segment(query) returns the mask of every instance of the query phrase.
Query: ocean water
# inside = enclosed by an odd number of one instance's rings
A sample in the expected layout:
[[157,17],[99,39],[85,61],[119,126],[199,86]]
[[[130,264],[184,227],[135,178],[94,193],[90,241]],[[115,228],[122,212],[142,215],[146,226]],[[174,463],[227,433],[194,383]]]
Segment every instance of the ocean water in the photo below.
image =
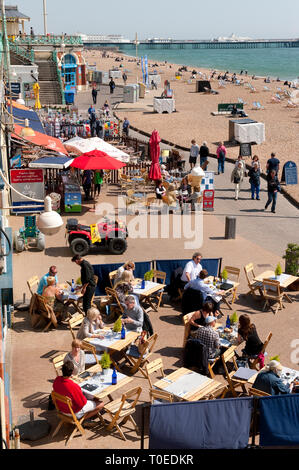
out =
[[[147,55],[150,60],[164,61],[191,66],[211,69],[212,68],[219,70],[239,73],[242,70],[247,70],[249,75],[269,76],[274,78],[278,77],[283,80],[293,80],[298,78],[299,74],[299,48],[269,48],[247,49],[193,49],[189,48],[181,49],[151,49],[144,45],[138,46],[138,57]],[[130,46],[123,45],[119,47],[121,51],[131,56],[135,56],[135,49]]]

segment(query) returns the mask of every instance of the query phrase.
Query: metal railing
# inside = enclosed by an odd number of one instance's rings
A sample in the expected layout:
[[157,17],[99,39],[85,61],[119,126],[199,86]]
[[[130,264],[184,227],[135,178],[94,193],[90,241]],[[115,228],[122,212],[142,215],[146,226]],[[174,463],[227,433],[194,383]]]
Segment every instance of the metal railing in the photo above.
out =
[[63,35],[59,36],[49,35],[38,35],[34,36],[28,35],[22,35],[20,36],[14,36],[13,42],[17,44],[24,45],[56,45],[60,46],[63,42],[66,45],[70,45],[74,46],[79,45],[84,45],[80,36],[71,36]]
[[9,41],[9,45],[10,51],[12,51],[19,56],[28,60],[32,63],[34,63],[34,59],[35,57],[34,52],[32,49],[30,50],[20,46],[14,41]]
[[53,50],[52,53],[52,59],[55,65],[56,65],[56,69],[59,86],[62,98],[62,104],[65,105],[65,98],[64,89],[61,77],[61,73],[59,68],[58,65],[57,53],[56,50]]

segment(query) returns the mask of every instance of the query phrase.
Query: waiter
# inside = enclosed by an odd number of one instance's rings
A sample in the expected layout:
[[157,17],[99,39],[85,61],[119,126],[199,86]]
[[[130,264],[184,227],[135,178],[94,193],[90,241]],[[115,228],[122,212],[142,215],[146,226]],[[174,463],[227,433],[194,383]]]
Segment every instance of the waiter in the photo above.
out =
[[92,265],[86,260],[82,258],[77,254],[72,258],[72,262],[74,262],[81,267],[81,278],[82,288],[81,292],[83,295],[83,309],[86,315],[88,310],[91,306],[91,301],[96,289],[96,284],[94,278],[94,271]]

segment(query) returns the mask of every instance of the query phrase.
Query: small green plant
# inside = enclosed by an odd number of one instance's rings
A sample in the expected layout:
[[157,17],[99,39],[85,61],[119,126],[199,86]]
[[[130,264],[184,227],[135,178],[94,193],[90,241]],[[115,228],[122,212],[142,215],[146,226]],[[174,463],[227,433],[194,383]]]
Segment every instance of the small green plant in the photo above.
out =
[[282,269],[279,263],[278,263],[275,270],[275,275],[276,277],[281,275],[282,273]]
[[289,243],[286,250],[285,254],[283,257],[285,260],[285,272],[292,275],[297,276],[297,275],[299,271],[299,245],[294,243]]
[[116,332],[120,332],[122,328],[122,324],[121,317],[120,315],[119,317],[115,322],[113,327],[113,331]]
[[221,274],[222,279],[224,279],[226,281],[228,278],[228,274],[226,269],[223,269],[222,273]]
[[144,275],[144,280],[147,281],[151,281],[154,275],[154,270],[151,270],[147,272]]
[[238,317],[236,311],[234,311],[230,318],[230,322],[233,324],[236,324],[238,321]]
[[270,361],[275,360],[279,362],[280,362],[280,356],[278,355],[276,355],[272,357],[271,356]]
[[103,354],[101,359],[100,362],[102,369],[108,369],[110,367],[111,363],[110,355],[105,351]]

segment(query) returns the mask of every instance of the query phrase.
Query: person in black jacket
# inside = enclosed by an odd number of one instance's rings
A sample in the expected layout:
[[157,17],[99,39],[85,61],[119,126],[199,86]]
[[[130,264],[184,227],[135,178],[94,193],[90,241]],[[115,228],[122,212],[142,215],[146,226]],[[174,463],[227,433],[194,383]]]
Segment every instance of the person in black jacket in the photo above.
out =
[[96,284],[94,278],[94,271],[92,265],[86,260],[82,258],[77,254],[72,258],[72,262],[74,262],[81,267],[81,278],[82,288],[81,292],[83,295],[83,309],[86,315],[88,309],[91,308],[91,301],[96,289]]
[[277,195],[281,190],[278,178],[275,170],[272,170],[268,176],[267,178],[268,184],[268,198],[267,202],[265,206],[265,211],[272,202],[271,211],[273,213],[275,213],[276,204],[277,200]]
[[200,148],[199,152],[200,158],[200,166],[202,166],[204,162],[206,162],[209,155],[209,149],[207,145],[207,141],[206,143],[205,140]]
[[260,188],[260,170],[257,162],[254,162],[248,173],[249,178],[249,182],[251,186],[251,199],[254,199],[254,195],[256,194],[256,200],[260,200],[259,194]]

